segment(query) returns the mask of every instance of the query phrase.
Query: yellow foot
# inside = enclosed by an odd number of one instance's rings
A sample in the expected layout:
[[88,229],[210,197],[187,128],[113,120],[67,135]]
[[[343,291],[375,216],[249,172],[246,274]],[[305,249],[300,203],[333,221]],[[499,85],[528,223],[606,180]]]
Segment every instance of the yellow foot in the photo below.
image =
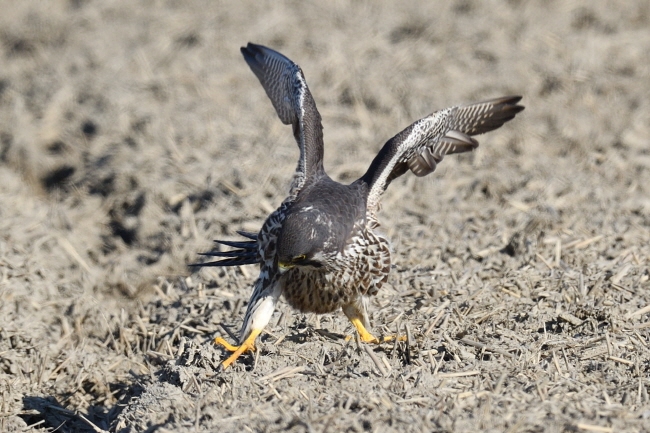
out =
[[228,367],[238,359],[240,355],[248,351],[255,351],[254,343],[257,336],[261,333],[261,329],[253,329],[252,331],[246,339],[240,346],[236,346],[232,345],[220,337],[215,338],[214,343],[223,346],[227,351],[233,352],[232,355],[222,362],[222,368],[225,369]]
[[[365,339],[361,338],[361,342],[362,341],[366,343],[376,344],[380,344],[390,342],[396,339],[399,341],[405,341],[407,340],[406,336],[394,335],[388,336],[384,336],[380,338],[376,338],[371,334],[369,334],[370,339]],[[345,342],[349,341],[355,337],[351,335],[345,335]]]
[[[362,322],[360,318],[354,317],[350,319],[350,320],[357,330],[361,341],[366,343],[379,344],[392,341],[396,339],[399,341],[406,341],[406,336],[385,336],[380,339],[373,336],[365,327]],[[348,341],[353,337],[348,335],[344,341]]]

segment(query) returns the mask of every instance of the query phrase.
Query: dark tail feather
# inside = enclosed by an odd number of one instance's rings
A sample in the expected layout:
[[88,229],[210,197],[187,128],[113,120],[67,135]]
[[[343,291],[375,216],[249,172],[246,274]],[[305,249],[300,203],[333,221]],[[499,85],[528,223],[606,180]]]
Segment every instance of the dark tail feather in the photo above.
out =
[[259,263],[260,259],[258,253],[257,234],[243,231],[236,231],[239,235],[253,240],[249,241],[231,241],[215,240],[214,242],[218,244],[227,246],[237,249],[229,251],[220,251],[214,250],[203,253],[199,253],[199,255],[211,257],[220,257],[221,259],[210,262],[188,264],[192,267],[207,267],[236,266]]
[[214,240],[215,243],[235,248],[243,249],[248,250],[252,250],[257,251],[257,242],[255,241],[250,241],[240,242],[232,241]]
[[242,231],[241,230],[236,232],[237,233],[242,236],[256,241],[258,237],[258,235],[259,234],[250,232]]
[[256,257],[257,253],[256,251],[234,250],[230,251],[223,251],[225,252],[217,251],[213,251],[202,253],[198,254],[202,256],[217,257],[235,257],[248,258],[252,258]]
[[227,258],[222,260],[210,262],[198,263],[189,264],[188,266],[193,267],[215,267],[234,266],[238,266],[252,264],[256,264],[260,262],[258,258],[247,259],[231,258]]

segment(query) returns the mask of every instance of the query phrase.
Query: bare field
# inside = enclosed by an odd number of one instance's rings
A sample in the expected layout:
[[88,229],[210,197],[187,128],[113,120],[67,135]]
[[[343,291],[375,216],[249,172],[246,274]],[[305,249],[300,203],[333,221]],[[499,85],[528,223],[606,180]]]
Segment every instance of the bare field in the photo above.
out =
[[[650,4],[646,1],[529,1],[507,0],[435,2],[341,1],[330,2],[94,1],[4,1],[0,22],[0,431],[190,432],[199,431],[386,432],[390,431],[627,432],[650,431]],[[199,252],[211,249],[211,239],[235,239],[237,229],[255,231],[286,194],[298,154],[290,129],[282,124],[238,50],[250,40],[279,50],[301,65],[324,120],[326,168],[334,179],[350,182],[362,174],[384,141],[415,120],[441,107],[519,93],[527,109],[512,122],[483,137],[476,153],[447,158],[433,175],[421,179],[406,175],[393,183],[384,197],[381,221],[393,244],[393,273],[370,307],[372,328],[379,333],[407,333],[410,341],[368,348],[342,338],[353,330],[343,315],[306,316],[281,305],[254,353],[221,374],[215,369],[225,352],[211,343],[212,337],[238,331],[257,268],[187,270]]]

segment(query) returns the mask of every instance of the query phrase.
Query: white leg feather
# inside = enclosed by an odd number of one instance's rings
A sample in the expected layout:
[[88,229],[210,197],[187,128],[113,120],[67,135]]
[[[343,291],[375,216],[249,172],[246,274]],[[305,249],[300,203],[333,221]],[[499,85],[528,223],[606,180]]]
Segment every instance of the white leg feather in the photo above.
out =
[[242,344],[250,334],[253,329],[262,330],[269,322],[282,291],[280,281],[277,279],[269,284],[265,289],[258,293],[258,287],[255,287],[248,306],[240,333],[240,339],[239,343]]

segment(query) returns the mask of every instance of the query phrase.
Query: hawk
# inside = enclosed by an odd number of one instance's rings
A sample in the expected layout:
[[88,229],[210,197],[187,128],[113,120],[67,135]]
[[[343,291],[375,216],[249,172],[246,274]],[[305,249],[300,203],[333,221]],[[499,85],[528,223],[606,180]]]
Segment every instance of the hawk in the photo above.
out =
[[438,111],[415,122],[386,142],[363,176],[348,185],[331,180],[323,168],[323,138],[321,118],[300,67],[282,54],[264,46],[250,43],[240,49],[245,60],[264,88],[282,122],[291,125],[300,153],[295,175],[291,184],[289,195],[267,219],[258,233],[237,232],[248,240],[237,242],[220,240],[215,242],[235,249],[228,251],[211,251],[203,255],[221,257],[216,261],[196,264],[200,266],[229,266],[259,264],[260,272],[252,291],[236,346],[219,337],[214,341],[233,353],[220,364],[224,369],[234,363],[242,353],[254,350],[255,341],[269,321],[281,294],[292,307],[304,312],[329,313],[341,309],[354,326],[364,343],[381,343],[393,337],[378,339],[369,332],[366,308],[368,297],[375,295],[387,279],[391,264],[389,241],[380,233],[377,217],[381,197],[391,181],[410,170],[418,177],[433,173],[445,155],[473,151],[479,143],[472,137],[499,128],[523,109],[520,96],[508,96],[468,105],[457,106]]

